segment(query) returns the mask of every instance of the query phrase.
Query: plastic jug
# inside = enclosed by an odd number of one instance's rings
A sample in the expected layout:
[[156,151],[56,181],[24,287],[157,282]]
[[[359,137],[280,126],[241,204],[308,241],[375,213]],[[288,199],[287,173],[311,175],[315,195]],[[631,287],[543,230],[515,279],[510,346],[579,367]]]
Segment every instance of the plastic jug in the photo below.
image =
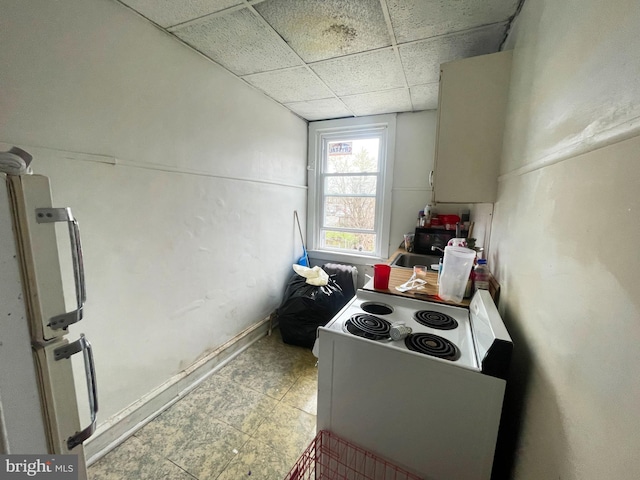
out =
[[470,274],[475,260],[476,252],[467,248],[452,246],[447,246],[444,250],[444,255],[442,269],[439,280],[439,295],[442,299],[453,302],[458,303],[462,301]]

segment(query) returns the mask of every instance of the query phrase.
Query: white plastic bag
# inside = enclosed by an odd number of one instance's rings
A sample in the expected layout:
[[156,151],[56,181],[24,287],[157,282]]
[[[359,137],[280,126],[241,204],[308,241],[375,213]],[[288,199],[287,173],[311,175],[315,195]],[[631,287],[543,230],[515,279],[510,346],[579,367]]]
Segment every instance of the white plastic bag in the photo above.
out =
[[327,285],[329,279],[329,275],[320,267],[316,266],[312,268],[307,267],[296,264],[293,264],[293,270],[299,275],[306,278],[306,283],[315,286],[323,286]]

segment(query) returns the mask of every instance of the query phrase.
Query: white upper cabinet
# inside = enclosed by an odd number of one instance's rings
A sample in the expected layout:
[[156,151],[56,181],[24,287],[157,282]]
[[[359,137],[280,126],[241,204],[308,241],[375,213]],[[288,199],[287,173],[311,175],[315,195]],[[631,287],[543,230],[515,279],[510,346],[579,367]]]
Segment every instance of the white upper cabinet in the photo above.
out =
[[492,203],[496,200],[498,171],[502,148],[503,133],[511,69],[511,50],[447,63],[441,65],[435,167],[435,175],[430,179],[434,192],[434,201],[440,203]]

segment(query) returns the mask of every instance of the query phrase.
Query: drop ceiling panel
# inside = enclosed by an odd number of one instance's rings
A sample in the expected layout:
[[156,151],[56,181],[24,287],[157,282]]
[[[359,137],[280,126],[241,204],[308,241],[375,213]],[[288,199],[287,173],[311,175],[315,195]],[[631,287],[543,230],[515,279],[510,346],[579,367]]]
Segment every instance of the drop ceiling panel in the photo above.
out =
[[147,0],[123,0],[123,3],[129,6],[147,18],[161,26],[167,27],[179,24],[211,13],[220,11],[233,6],[243,4],[243,0],[173,0],[169,1]]
[[391,40],[385,20],[380,0],[269,0],[256,4],[254,7],[273,28],[282,36],[291,47],[307,63],[375,49],[391,45]]
[[303,102],[286,103],[285,106],[302,117],[310,121],[317,120],[330,119],[346,117],[350,117],[354,115],[351,111],[347,109],[343,103],[337,99],[322,99]]
[[296,68],[266,72],[242,77],[244,80],[258,88],[275,100],[281,103],[288,103],[334,97],[333,93],[311,72],[305,67],[298,67]]
[[431,84],[418,85],[410,87],[410,92],[412,104],[414,110],[430,110],[437,109],[438,103],[438,97],[439,83],[429,83]]
[[376,91],[405,87],[406,85],[401,65],[392,48],[358,55],[354,55],[312,64],[311,67],[326,84],[339,96],[366,93]]
[[391,113],[399,111],[411,111],[412,107],[408,89],[399,89],[380,92],[376,92],[358,95],[342,97],[343,102],[358,116]]
[[507,24],[486,27],[479,29],[421,41],[400,46],[399,50],[407,81],[410,86],[438,82],[439,76],[440,64],[459,59],[491,53],[498,51]]
[[234,11],[225,15],[206,17],[199,21],[170,30],[178,37],[202,53],[237,75],[245,75],[265,71],[290,67],[302,64],[300,60],[277,35],[248,9]]
[[501,23],[507,21],[515,12],[520,0],[455,0],[386,0],[393,27],[398,43],[403,43],[495,23]]

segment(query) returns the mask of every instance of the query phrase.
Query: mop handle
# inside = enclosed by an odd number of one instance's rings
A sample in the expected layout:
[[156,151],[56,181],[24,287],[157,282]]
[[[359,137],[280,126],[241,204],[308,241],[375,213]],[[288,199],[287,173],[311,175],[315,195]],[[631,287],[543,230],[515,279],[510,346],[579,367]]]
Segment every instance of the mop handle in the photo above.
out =
[[309,265],[308,258],[308,256],[302,233],[300,224],[297,212],[297,210],[294,210],[294,214],[295,220],[296,221],[300,236],[303,249],[305,257],[307,261],[307,266]]

